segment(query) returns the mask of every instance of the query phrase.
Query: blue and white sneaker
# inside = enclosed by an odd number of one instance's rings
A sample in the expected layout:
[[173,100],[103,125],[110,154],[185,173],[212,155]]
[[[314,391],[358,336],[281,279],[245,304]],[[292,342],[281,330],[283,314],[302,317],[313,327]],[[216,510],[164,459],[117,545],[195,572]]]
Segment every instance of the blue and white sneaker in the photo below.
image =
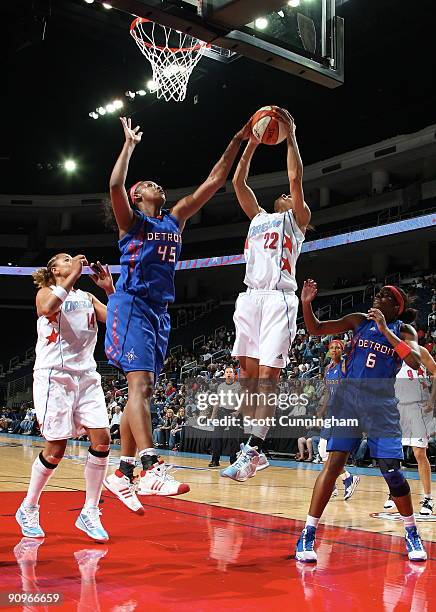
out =
[[353,475],[343,480],[344,488],[344,501],[349,499],[353,494],[360,481],[360,477],[355,475]]
[[239,482],[243,482],[252,477],[256,474],[257,466],[259,462],[259,454],[256,447],[253,448],[247,445],[241,444],[241,452],[234,463],[220,472],[220,476],[230,478]]
[[44,538],[45,534],[39,523],[39,505],[26,506],[24,500],[14,516],[20,526],[23,536],[31,538]]
[[101,510],[97,507],[84,507],[76,521],[75,526],[86,533],[91,539],[98,541],[107,541],[109,538],[108,534],[103,527],[100,520]]
[[406,544],[409,560],[414,561],[425,561],[427,558],[427,554],[424,548],[422,540],[417,531],[416,526],[411,526],[409,527],[405,527],[405,538]]
[[308,563],[315,563],[317,560],[317,555],[314,549],[316,530],[316,528],[312,526],[306,526],[303,530],[297,543],[296,548],[295,557],[297,561]]

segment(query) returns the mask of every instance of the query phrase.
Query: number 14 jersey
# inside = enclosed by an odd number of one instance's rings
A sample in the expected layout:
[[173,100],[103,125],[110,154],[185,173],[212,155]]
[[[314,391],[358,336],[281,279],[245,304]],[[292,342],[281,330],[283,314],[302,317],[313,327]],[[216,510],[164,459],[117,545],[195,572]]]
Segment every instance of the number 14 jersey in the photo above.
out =
[[63,370],[78,373],[96,369],[96,363],[94,357],[94,351],[97,339],[97,332],[98,328],[94,308],[89,294],[81,290],[71,290],[59,311],[51,316],[40,316],[37,321],[37,335],[36,354],[34,370],[49,369]]
[[268,213],[262,209],[251,221],[244,249],[246,265],[246,272],[244,282],[250,289],[265,290],[283,290],[287,292],[294,292],[297,288],[295,275],[296,269],[296,264],[305,236],[298,226],[291,210],[281,213]]

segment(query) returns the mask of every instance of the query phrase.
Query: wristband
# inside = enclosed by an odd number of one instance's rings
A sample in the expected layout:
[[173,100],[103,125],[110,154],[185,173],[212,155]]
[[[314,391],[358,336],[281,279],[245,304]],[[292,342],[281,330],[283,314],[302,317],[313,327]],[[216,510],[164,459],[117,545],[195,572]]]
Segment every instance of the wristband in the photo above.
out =
[[402,341],[401,340],[394,349],[401,359],[405,359],[412,351],[412,349],[406,342]]
[[66,299],[68,295],[68,293],[63,287],[59,286],[56,286],[52,288],[52,290],[53,294],[63,303]]

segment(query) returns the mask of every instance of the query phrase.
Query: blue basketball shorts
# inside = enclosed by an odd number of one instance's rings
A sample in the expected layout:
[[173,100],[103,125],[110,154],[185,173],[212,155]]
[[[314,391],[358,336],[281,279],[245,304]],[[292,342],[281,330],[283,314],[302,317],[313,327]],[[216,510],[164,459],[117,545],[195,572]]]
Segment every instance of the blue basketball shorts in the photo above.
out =
[[106,355],[110,363],[126,373],[134,371],[146,371],[155,373],[155,382],[162,369],[167,349],[170,331],[170,318],[166,307],[124,292],[116,292],[108,297],[105,345]]
[[[356,450],[362,438],[364,432],[367,436],[370,453],[372,458],[382,458],[403,459],[403,453],[400,422],[400,417],[395,396],[388,397],[382,393],[373,393],[365,392],[360,385],[356,387],[345,379],[335,394],[334,399],[329,409],[329,416],[341,420],[341,424],[332,424],[331,428],[323,430],[328,440],[327,445],[327,451],[339,451],[352,452]],[[346,425],[350,419],[355,421],[356,425]]]

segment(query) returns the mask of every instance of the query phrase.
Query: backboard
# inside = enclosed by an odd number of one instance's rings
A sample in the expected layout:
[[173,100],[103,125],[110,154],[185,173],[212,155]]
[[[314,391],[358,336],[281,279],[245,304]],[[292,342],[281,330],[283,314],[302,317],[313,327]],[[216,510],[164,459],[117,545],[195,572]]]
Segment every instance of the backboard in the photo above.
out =
[[[121,9],[192,35],[213,45],[212,56],[223,61],[242,55],[330,88],[335,88],[344,82],[344,24],[342,19],[335,14],[335,0],[114,0],[113,5]],[[220,53],[219,49],[228,50]]]

